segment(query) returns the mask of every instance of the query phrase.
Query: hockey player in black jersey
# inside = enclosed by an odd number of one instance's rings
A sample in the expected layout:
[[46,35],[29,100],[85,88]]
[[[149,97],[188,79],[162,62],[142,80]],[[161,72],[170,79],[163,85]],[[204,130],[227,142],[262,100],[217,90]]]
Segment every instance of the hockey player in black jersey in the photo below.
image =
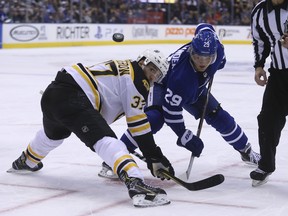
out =
[[163,205],[171,203],[163,189],[150,186],[144,183],[144,178],[136,163],[130,155],[124,143],[116,137],[109,125],[124,115],[130,132],[139,145],[140,149],[147,160],[147,166],[155,177],[164,178],[157,170],[162,169],[174,174],[173,168],[168,160],[162,153],[160,148],[155,144],[148,119],[143,110],[150,86],[155,82],[160,82],[165,75],[169,65],[163,54],[157,50],[146,50],[139,61],[125,60],[112,60],[88,67],[80,63],[65,67],[57,73],[55,80],[46,88],[41,99],[41,107],[43,115],[43,129],[40,129],[20,157],[12,163],[12,168],[7,172],[34,172],[40,170],[43,166],[42,160],[47,156],[49,152],[61,145],[65,139],[73,133],[88,147],[99,155],[113,170],[126,185],[134,205],[142,207]]
[[[197,26],[194,37],[191,42],[184,45],[169,56],[169,60],[170,64],[169,69],[161,84],[155,84],[150,94],[145,112],[151,125],[153,134],[161,129],[165,122],[174,132],[178,136],[177,145],[183,147],[192,152],[193,156],[199,157],[204,147],[202,140],[186,127],[182,113],[183,109],[187,111],[197,119],[201,116],[202,112],[208,92],[207,87],[208,82],[213,78],[216,72],[225,66],[226,60],[223,46],[217,36],[214,29],[210,24],[202,23]],[[227,111],[222,108],[220,104],[214,96],[210,94],[205,116],[204,117],[206,123],[216,129],[227,143],[240,153],[241,159],[245,162],[249,164],[257,165],[260,158],[259,154],[253,151],[247,137],[241,128]],[[128,130],[120,139],[126,144],[128,148],[133,150],[139,146]]]

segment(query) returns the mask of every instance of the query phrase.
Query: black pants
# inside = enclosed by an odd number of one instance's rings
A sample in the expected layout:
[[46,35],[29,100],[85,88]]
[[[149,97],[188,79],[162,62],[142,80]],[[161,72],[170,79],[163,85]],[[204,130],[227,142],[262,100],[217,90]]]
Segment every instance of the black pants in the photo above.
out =
[[258,134],[260,149],[261,159],[259,162],[259,168],[264,171],[269,172],[273,172],[275,169],[275,162],[276,148],[279,143],[281,132],[286,122],[286,117],[288,114],[288,69],[282,70],[269,69],[270,75],[268,79],[268,83],[264,92],[262,106],[260,114],[258,116]]
[[43,124],[45,133],[47,137],[53,140],[58,140],[66,138],[70,136],[72,132],[94,152],[93,145],[105,136],[116,137],[115,133],[112,130],[105,120],[97,110],[96,111],[83,91],[74,80],[71,75],[64,72],[58,72],[58,73],[55,79],[47,88],[44,93],[41,100],[41,106],[43,114]]

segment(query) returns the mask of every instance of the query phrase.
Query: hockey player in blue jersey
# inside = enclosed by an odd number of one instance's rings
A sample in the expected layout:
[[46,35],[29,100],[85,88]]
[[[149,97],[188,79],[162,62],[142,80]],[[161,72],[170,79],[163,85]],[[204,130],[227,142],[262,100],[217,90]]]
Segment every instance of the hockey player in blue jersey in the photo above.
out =
[[[170,55],[168,59],[170,63],[169,69],[167,74],[162,81],[162,84],[155,84],[150,92],[145,112],[151,125],[153,134],[160,130],[165,122],[173,130],[178,137],[177,142],[178,146],[183,147],[192,152],[193,156],[199,157],[204,147],[203,141],[190,130],[186,128],[182,112],[184,108],[187,111],[197,119],[201,117],[208,91],[207,86],[208,82],[212,79],[216,72],[225,66],[226,60],[223,46],[217,36],[214,29],[210,24],[202,23],[197,26],[193,40],[191,42],[184,45]],[[247,137],[241,128],[230,114],[222,108],[216,98],[210,93],[205,116],[204,118],[207,124],[212,126],[220,133],[224,140],[240,153],[242,160],[247,163],[257,165],[260,158],[259,154],[253,151]],[[124,134],[121,139],[127,145],[128,149],[135,150],[137,144],[127,130]]]

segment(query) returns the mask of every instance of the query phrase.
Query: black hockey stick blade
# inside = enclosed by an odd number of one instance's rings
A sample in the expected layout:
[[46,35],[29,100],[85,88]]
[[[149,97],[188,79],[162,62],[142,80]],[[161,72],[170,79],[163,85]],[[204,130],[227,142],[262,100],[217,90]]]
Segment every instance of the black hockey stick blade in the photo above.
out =
[[225,177],[221,174],[217,174],[207,178],[194,182],[189,183],[182,180],[173,175],[172,175],[167,171],[163,169],[159,169],[159,172],[166,177],[169,178],[178,184],[182,186],[191,191],[196,191],[205,189],[213,187],[218,185],[224,182]]
[[[165,177],[169,178],[178,184],[182,186],[191,191],[194,191],[201,190],[216,186],[224,182],[224,177],[222,174],[218,174],[204,179],[196,182],[188,183],[190,182],[185,182],[175,176],[171,174],[167,171],[163,169],[159,169],[159,172]],[[143,161],[147,161],[145,160],[147,159],[140,154],[133,150],[128,149],[130,150],[128,151]]]

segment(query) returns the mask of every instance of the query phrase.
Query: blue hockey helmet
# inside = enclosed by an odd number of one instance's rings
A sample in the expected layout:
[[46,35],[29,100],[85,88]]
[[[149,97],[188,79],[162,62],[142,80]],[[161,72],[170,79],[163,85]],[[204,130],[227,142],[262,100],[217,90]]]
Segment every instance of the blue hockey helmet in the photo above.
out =
[[196,26],[195,35],[197,35],[199,31],[206,30],[210,30],[215,32],[215,30],[213,26],[211,24],[207,23],[201,23]]
[[218,40],[217,36],[213,30],[207,28],[203,28],[205,29],[202,29],[196,34],[192,40],[190,49],[191,51],[191,55],[196,54],[200,55],[201,56],[212,56],[216,54],[218,46],[217,41]]

